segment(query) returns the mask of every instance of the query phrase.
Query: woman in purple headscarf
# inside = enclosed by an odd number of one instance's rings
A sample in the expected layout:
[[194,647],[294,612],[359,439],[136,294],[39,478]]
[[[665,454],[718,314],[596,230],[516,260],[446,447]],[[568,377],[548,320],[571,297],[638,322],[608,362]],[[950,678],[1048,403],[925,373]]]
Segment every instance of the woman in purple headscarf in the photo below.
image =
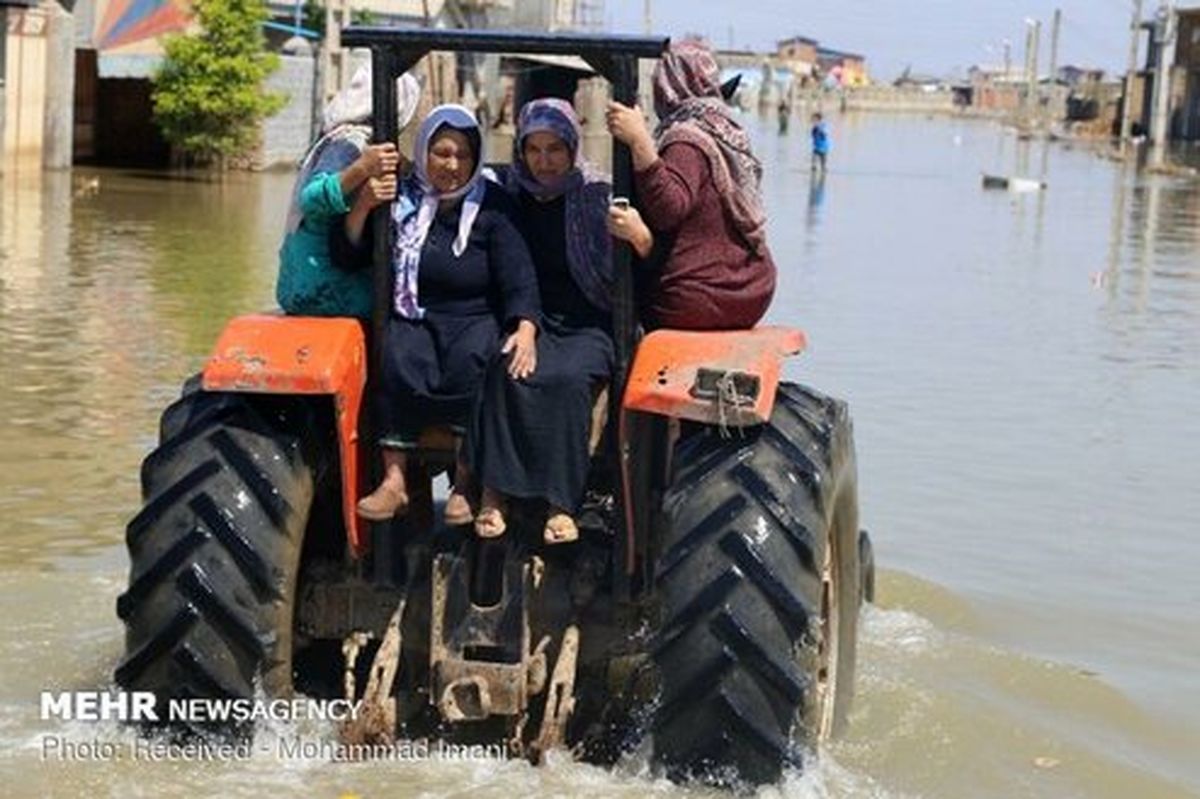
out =
[[[612,135],[631,147],[638,199],[657,244],[653,248],[666,257],[649,259],[650,267],[659,269],[642,309],[649,325],[689,329],[731,329],[752,327],[762,318],[774,293],[776,268],[766,243],[766,219],[760,192],[762,166],[751,150],[749,138],[722,98],[718,66],[710,47],[693,39],[674,44],[658,64],[653,79],[655,110],[660,122],[653,138],[640,110],[611,102],[606,119]],[[637,211],[613,208],[609,217],[612,234],[630,242],[642,257],[650,256],[651,242],[639,231]]]
[[501,178],[518,205],[518,225],[529,244],[537,273],[542,312],[536,371],[521,379],[512,379],[499,364],[490,369],[467,436],[467,460],[484,493],[475,527],[480,536],[493,537],[504,533],[506,500],[511,497],[546,501],[548,515],[543,534],[548,544],[570,541],[579,536],[573,517],[583,498],[590,458],[588,449],[594,391],[609,380],[613,355],[611,334],[611,240],[605,226],[611,186],[580,157],[581,131],[574,109],[564,100],[545,98],[526,103],[519,115],[513,167]]

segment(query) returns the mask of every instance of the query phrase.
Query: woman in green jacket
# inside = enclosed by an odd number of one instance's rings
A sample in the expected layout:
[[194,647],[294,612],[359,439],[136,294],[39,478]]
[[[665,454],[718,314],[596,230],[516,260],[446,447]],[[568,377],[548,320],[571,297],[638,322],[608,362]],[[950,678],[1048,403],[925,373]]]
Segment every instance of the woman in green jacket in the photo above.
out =
[[[369,64],[358,70],[349,85],[335,96],[323,113],[322,137],[311,147],[301,166],[288,215],[286,233],[280,251],[280,264],[275,297],[286,314],[310,316],[348,316],[368,319],[371,314],[371,278],[369,269],[347,270],[334,265],[329,255],[329,235],[350,210],[353,193],[368,179],[396,173],[399,155],[393,143],[370,145],[371,77]],[[397,81],[398,122],[401,129],[411,120],[418,103],[420,90],[415,78],[406,74]]]

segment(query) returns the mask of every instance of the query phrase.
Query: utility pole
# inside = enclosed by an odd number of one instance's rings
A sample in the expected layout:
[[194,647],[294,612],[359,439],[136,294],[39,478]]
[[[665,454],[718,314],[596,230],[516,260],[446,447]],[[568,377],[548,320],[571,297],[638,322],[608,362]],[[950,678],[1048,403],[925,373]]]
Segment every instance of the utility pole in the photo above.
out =
[[1124,153],[1131,136],[1134,109],[1132,105],[1133,97],[1133,91],[1136,79],[1143,6],[1143,0],[1134,0],[1134,9],[1131,24],[1131,34],[1128,65],[1123,96],[1120,136],[1121,148]]
[[1049,79],[1053,82],[1057,82],[1057,75],[1059,46],[1062,18],[1062,13],[1061,9],[1056,9],[1054,13],[1052,28],[1051,51],[1049,65]]
[[1006,38],[1002,41],[1004,56],[1004,80],[1008,82],[1011,72],[1011,54],[1012,44],[1010,40]]
[[45,32],[47,52],[45,79],[46,91],[46,102],[43,120],[43,167],[52,170],[70,169],[73,161],[73,130],[74,124],[73,105],[75,78],[75,27],[73,15],[54,2],[46,8],[47,27]]
[[643,8],[644,14],[644,33],[649,36],[652,32],[652,0],[644,0]]
[[1058,65],[1058,36],[1062,31],[1062,8],[1055,8],[1054,13],[1054,29],[1051,30],[1050,39],[1050,79],[1053,80],[1057,79]]
[[349,24],[349,6],[347,0],[325,0],[325,34],[321,45],[322,55],[323,91],[322,105],[327,102],[349,81],[347,52],[341,47],[340,38],[341,29]]
[[1026,46],[1026,78],[1025,115],[1027,122],[1031,120],[1035,112],[1037,95],[1038,50],[1040,39],[1041,22],[1027,19],[1026,23],[1028,27]]
[[1048,72],[1048,82],[1045,93],[1039,90],[1039,101],[1045,105],[1039,110],[1039,116],[1044,123],[1049,121],[1051,104],[1057,95],[1057,77],[1059,42],[1062,19],[1062,9],[1055,8],[1052,25],[1050,58]]
[[1174,54],[1175,34],[1175,13],[1173,0],[1164,0],[1160,5],[1154,33],[1157,49],[1157,62],[1153,87],[1153,114],[1151,122],[1151,139],[1154,147],[1151,160],[1153,166],[1161,166],[1165,160],[1170,109],[1170,61]]
[[5,138],[7,98],[7,71],[8,7],[0,3],[0,174],[3,174],[7,154],[4,146]]

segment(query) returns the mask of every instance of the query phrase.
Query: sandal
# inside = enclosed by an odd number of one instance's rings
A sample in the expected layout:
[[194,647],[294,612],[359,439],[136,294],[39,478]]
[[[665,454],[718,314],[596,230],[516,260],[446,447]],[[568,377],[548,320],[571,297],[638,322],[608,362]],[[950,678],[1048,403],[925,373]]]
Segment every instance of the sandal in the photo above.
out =
[[370,521],[386,521],[396,516],[405,514],[408,510],[409,498],[405,490],[393,486],[385,482],[369,495],[361,499],[357,504],[357,511],[359,516]]
[[561,511],[551,514],[544,527],[543,534],[545,543],[551,545],[555,544],[570,543],[578,540],[579,536],[578,528],[572,517],[567,513]]
[[463,526],[471,523],[476,517],[475,511],[466,495],[454,489],[448,497],[444,507],[443,518],[446,525],[454,527]]
[[506,522],[502,511],[496,507],[484,507],[474,520],[474,529],[479,538],[492,539],[502,536],[506,530]]

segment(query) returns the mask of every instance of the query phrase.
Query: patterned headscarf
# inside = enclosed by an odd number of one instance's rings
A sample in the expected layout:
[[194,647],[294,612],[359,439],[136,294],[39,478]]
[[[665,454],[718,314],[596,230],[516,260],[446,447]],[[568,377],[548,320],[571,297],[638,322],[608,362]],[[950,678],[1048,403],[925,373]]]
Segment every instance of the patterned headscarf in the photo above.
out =
[[[519,116],[510,181],[540,200],[552,200],[565,195],[565,213],[567,261],[571,276],[590,303],[603,311],[611,311],[612,260],[611,241],[606,225],[610,183],[580,154],[581,130],[575,110],[567,101],[555,98],[542,98],[524,104]],[[570,171],[552,185],[541,182],[529,171],[523,157],[525,139],[534,132],[547,132],[563,140],[572,155],[572,167]]]
[[[310,148],[300,166],[294,188],[286,225],[287,233],[296,233],[304,219],[300,206],[300,195],[319,167],[326,172],[331,166],[334,171],[340,171],[350,166],[366,148],[371,138],[371,118],[372,98],[370,61],[355,72],[349,84],[337,93],[323,110],[321,136]],[[411,74],[405,73],[397,81],[397,131],[402,130],[409,124],[419,104],[421,88],[419,83]],[[322,157],[329,153],[334,153],[334,164],[322,162]]]
[[655,134],[659,151],[672,143],[685,142],[697,147],[706,154],[716,187],[727,213],[752,250],[758,254],[766,248],[766,217],[761,195],[762,164],[752,151],[749,138],[722,98],[718,64],[710,47],[694,39],[686,39],[672,45],[656,67],[653,77],[654,105],[660,121]]
[[[451,248],[455,257],[461,256],[465,249],[486,190],[486,181],[483,175],[482,137],[475,116],[461,105],[449,104],[435,107],[422,123],[417,135],[414,150],[414,177],[405,181],[391,210],[396,230],[393,257],[395,271],[394,308],[397,314],[408,319],[422,319],[425,312],[418,303],[419,266],[422,247],[442,201],[463,198],[458,231]],[[429,179],[427,169],[430,146],[442,128],[449,128],[465,133],[475,149],[474,170],[467,182],[454,192],[438,193]]]

